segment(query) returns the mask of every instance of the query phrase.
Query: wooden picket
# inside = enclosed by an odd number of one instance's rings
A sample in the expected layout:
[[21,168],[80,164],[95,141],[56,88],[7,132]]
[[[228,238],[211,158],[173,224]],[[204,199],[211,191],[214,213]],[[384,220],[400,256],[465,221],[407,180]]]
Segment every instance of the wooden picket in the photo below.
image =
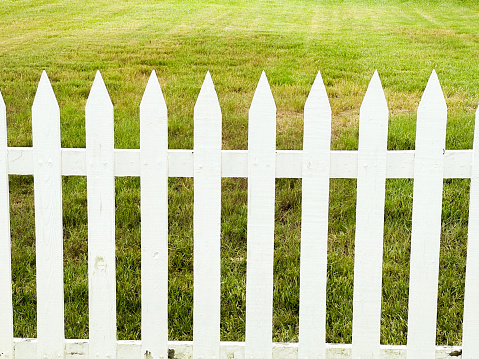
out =
[[0,323],[0,358],[13,358],[13,314],[12,291],[11,251],[10,230],[10,214],[8,172],[7,139],[6,107],[1,93],[0,94]]
[[220,293],[221,273],[220,250],[221,222],[221,165],[222,123],[221,110],[211,77],[208,71],[194,109],[194,207],[194,249],[193,258],[194,262],[193,273],[194,277],[193,326],[193,359],[219,358],[220,330]]
[[245,352],[245,358],[257,358],[270,359],[272,354],[272,325],[273,281],[274,233],[275,169],[276,127],[276,106],[265,73],[263,72],[254,95],[249,112],[248,143],[248,202],[247,225],[247,254]]
[[375,72],[367,90],[365,97],[360,109],[359,128],[358,161],[355,249],[354,272],[352,347],[353,358],[379,358],[380,350],[380,332],[381,312],[384,211],[386,172],[388,121],[388,109],[385,97],[378,74]]
[[91,358],[101,358],[116,359],[116,284],[115,261],[115,194],[114,171],[114,125],[113,106],[102,78],[99,72],[97,72],[85,109],[86,135],[87,179],[88,242],[88,272],[89,294],[89,354]]
[[479,106],[475,118],[475,125],[473,149],[473,156],[470,189],[469,218],[468,239],[466,273],[465,286],[464,309],[463,332],[463,359],[472,359],[476,357],[479,352],[479,312],[477,303],[479,302],[479,222],[477,219],[479,215]]
[[326,297],[328,222],[329,199],[330,163],[331,119],[331,109],[324,84],[320,73],[318,73],[305,105],[304,122],[302,196],[302,209],[300,275],[299,347],[298,359],[317,358],[325,358],[326,352],[325,342],[326,338]]
[[141,330],[142,348],[141,352],[154,358],[164,358],[168,350],[168,138],[167,107],[156,75],[153,70],[140,105],[140,150],[141,172],[140,176],[141,186],[141,308]]
[[34,167],[35,227],[36,238],[37,316],[37,335],[38,339],[37,352],[37,359],[56,358],[62,358],[64,354],[64,313],[63,268],[63,242],[62,197],[61,152],[60,125],[60,110],[50,83],[45,72],[43,71],[32,108],[32,124]]
[[442,203],[445,142],[447,115],[447,108],[437,75],[433,70],[418,108],[417,121],[414,172],[413,203],[411,242],[410,277],[408,321],[407,357],[420,359],[434,356],[435,350],[439,261]]
[[[468,249],[464,311],[463,358],[474,358],[479,350],[479,236],[478,217],[479,203],[479,108],[476,113],[476,128],[473,150],[445,151],[447,108],[437,75],[432,72],[418,109],[416,148],[411,151],[387,151],[388,109],[378,72],[374,73],[361,106],[359,124],[359,146],[357,151],[331,151],[331,109],[321,74],[317,75],[305,105],[303,151],[276,151],[276,107],[266,75],[262,73],[249,111],[248,150],[222,150],[222,114],[211,75],[207,73],[194,109],[194,150],[168,150],[167,108],[157,77],[153,70],[140,105],[140,149],[114,149],[113,107],[101,74],[97,72],[86,106],[86,149],[62,149],[60,145],[60,111],[47,74],[42,73],[32,110],[33,148],[11,148],[7,146],[5,104],[0,93],[0,359],[55,358],[166,359],[169,348],[175,349],[175,358],[214,359],[233,358],[257,359],[288,358],[445,358],[459,347],[439,347],[435,345],[443,178],[471,178]],[[380,346],[381,295],[385,188],[386,178],[414,178],[414,183],[407,346]],[[357,178],[357,193],[352,344],[326,344],[326,299],[329,187],[329,178]],[[300,286],[299,343],[272,343],[275,178],[302,178],[302,206]],[[244,177],[248,179],[246,305],[245,343],[220,342],[220,313],[221,177]],[[87,175],[88,228],[89,340],[64,339],[61,175]],[[13,338],[9,198],[8,174],[34,175],[37,266],[38,339]],[[141,181],[141,341],[118,341],[116,337],[115,204],[115,176],[139,176]],[[168,177],[194,177],[193,342],[168,342]]]

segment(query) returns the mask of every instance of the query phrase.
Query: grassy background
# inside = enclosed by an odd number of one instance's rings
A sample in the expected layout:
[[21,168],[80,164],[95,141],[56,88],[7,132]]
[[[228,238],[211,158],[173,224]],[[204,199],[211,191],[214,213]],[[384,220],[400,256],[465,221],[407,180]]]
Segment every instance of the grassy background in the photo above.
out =
[[[333,111],[332,149],[357,149],[359,105],[375,68],[379,71],[390,109],[388,149],[414,149],[416,109],[432,68],[437,69],[448,107],[447,149],[472,148],[474,113],[479,101],[479,5],[475,0],[421,1],[360,1],[266,0],[236,1],[66,1],[31,0],[27,1],[3,1],[0,10],[0,89],[7,105],[8,146],[31,146],[31,107],[42,69],[47,70],[62,111],[62,147],[85,147],[84,107],[96,70],[100,70],[115,106],[115,148],[139,148],[139,105],[150,71],[156,70],[169,108],[169,148],[193,148],[193,108],[206,71],[211,71],[223,113],[223,149],[247,149],[247,113],[261,71],[265,69],[278,107],[277,149],[301,149],[303,106],[316,73],[321,70]],[[412,196],[412,180],[388,180],[386,187],[383,292],[381,341],[385,344],[406,344],[407,331],[407,307]],[[351,336],[356,180],[331,179],[328,265],[327,342],[351,342]],[[469,180],[445,180],[441,251],[437,344],[461,344],[469,185]],[[301,180],[277,179],[273,340],[277,341],[297,341],[298,329]],[[245,298],[247,182],[243,179],[223,179],[222,210],[222,340],[244,340]],[[67,339],[88,337],[86,178],[64,176],[65,325]],[[188,178],[171,178],[169,195],[170,263],[170,339],[192,339],[192,220],[193,180]],[[117,247],[118,339],[140,339],[139,178],[117,178],[116,182],[117,204]],[[33,183],[32,176],[10,176],[15,336],[32,337],[36,336],[35,269]]]

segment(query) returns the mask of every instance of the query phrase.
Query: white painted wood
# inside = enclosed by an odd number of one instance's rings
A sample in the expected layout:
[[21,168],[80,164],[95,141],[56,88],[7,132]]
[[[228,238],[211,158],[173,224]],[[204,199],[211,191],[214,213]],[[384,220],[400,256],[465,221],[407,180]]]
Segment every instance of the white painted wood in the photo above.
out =
[[272,321],[273,287],[274,234],[275,188],[275,158],[276,136],[276,106],[265,74],[263,71],[254,95],[249,112],[248,139],[248,201],[247,224],[247,261],[246,288],[245,359],[272,359]]
[[474,135],[472,172],[470,186],[469,220],[467,254],[465,289],[463,320],[463,338],[462,342],[463,346],[463,358],[472,359],[478,356],[479,350],[479,247],[479,151],[479,106],[475,118],[475,128]]
[[433,357],[435,348],[439,262],[441,223],[445,140],[447,116],[447,108],[439,81],[435,71],[433,71],[419,105],[417,117],[414,174],[412,225],[411,244],[410,277],[407,351],[408,359],[421,359]]
[[166,358],[168,350],[168,190],[168,134],[167,107],[155,72],[152,71],[140,105],[140,145],[141,179],[141,292],[142,310],[141,321],[142,355],[149,353],[151,359]]
[[[82,339],[66,339],[65,359],[88,359],[89,345],[89,341]],[[15,338],[15,359],[29,359],[35,357],[37,343],[37,339],[25,339]],[[272,355],[273,359],[298,359],[298,343],[273,343],[272,348]],[[141,346],[141,341],[117,341],[117,359],[130,359],[140,356]],[[220,342],[220,359],[244,358],[245,346],[245,342]],[[326,359],[347,359],[351,358],[351,344],[326,344]],[[189,341],[169,341],[168,347],[175,350],[175,359],[191,359],[193,351],[193,342]],[[381,359],[402,359],[406,358],[406,346],[402,345],[391,346],[387,345],[381,345]],[[434,359],[451,359],[449,354],[461,350],[461,347],[455,346],[436,346]]]
[[0,359],[13,359],[13,317],[12,286],[11,253],[9,190],[8,173],[7,140],[6,107],[1,92],[0,95],[0,274],[0,324]]
[[[444,156],[444,178],[471,178],[472,150],[446,150]],[[387,152],[387,178],[414,178],[414,150],[396,150]],[[301,150],[276,150],[276,178],[302,178],[302,162],[303,154]],[[357,151],[330,151],[330,178],[357,178]],[[248,157],[247,150],[222,150],[222,177],[247,178],[248,174]],[[193,177],[194,157],[193,150],[183,150],[169,149],[168,154],[168,177]],[[140,151],[136,149],[114,149],[115,161],[115,176],[140,176]],[[8,147],[9,174],[26,175],[33,174],[33,152],[31,147]],[[86,176],[86,149],[64,148],[62,152],[62,174],[70,176]]]
[[64,301],[63,278],[63,238],[62,205],[61,149],[60,128],[60,110],[49,80],[45,71],[43,71],[32,107],[32,125],[34,168],[35,229],[36,241],[37,316],[37,358],[41,359],[50,358],[62,358],[64,353]]
[[355,249],[354,280],[353,309],[352,344],[352,358],[379,358],[380,350],[380,329],[381,315],[383,243],[385,191],[387,160],[388,112],[387,103],[378,74],[375,70],[360,109],[359,126],[358,161]]
[[[318,111],[328,101],[324,92],[318,101],[309,100],[305,107],[305,151],[275,151],[275,104],[264,72],[250,108],[249,151],[221,151],[221,112],[209,73],[195,108],[195,150],[168,150],[166,106],[154,72],[141,105],[141,150],[113,148],[113,108],[101,76],[97,74],[86,107],[87,149],[60,149],[59,109],[46,74],[42,75],[33,108],[33,148],[7,148],[5,105],[0,95],[0,243],[0,358],[64,357],[69,358],[119,358],[144,357],[147,352],[153,357],[166,357],[166,348],[172,345],[178,348],[178,357],[258,358],[323,357],[444,358],[458,347],[435,347],[435,338],[442,190],[442,178],[471,178],[470,225],[464,318],[464,357],[473,357],[478,350],[479,314],[477,307],[479,267],[476,263],[479,250],[475,217],[479,175],[478,156],[471,150],[444,151],[447,110],[437,76],[433,71],[418,111],[416,151],[386,151],[387,109],[377,73],[373,78],[361,110],[359,151],[329,151],[327,120],[331,110]],[[414,178],[414,192],[409,311],[408,346],[379,347],[380,294],[383,207],[384,203],[384,182],[385,178]],[[353,344],[340,346],[324,345],[324,292],[327,239],[327,188],[330,178],[358,178],[358,194],[353,335]],[[271,339],[274,242],[274,178],[304,178],[302,236],[300,344],[274,345]],[[219,343],[219,218],[222,177],[248,177],[248,242],[246,343]],[[195,177],[195,265],[194,343],[167,343],[167,176]],[[143,342],[116,341],[116,297],[114,220],[114,176],[142,176],[142,318]],[[63,305],[61,207],[61,174],[88,176],[90,341],[65,341],[63,337]],[[38,277],[38,340],[14,340],[15,352],[12,348],[12,310],[8,183],[8,174],[35,174],[35,193]],[[374,126],[375,115],[385,109],[385,121]],[[307,272],[319,274],[314,278],[305,276]]]
[[301,234],[300,283],[299,336],[299,348],[298,359],[324,359],[326,354],[325,342],[326,338],[326,300],[327,266],[328,226],[329,198],[330,159],[331,125],[331,109],[325,87],[320,73],[318,73],[306,102],[304,112],[304,128],[302,174],[302,211]]
[[221,233],[221,157],[222,135],[222,116],[220,106],[209,71],[206,76],[194,108],[194,208],[193,212],[194,234],[194,262],[193,273],[194,277],[193,324],[193,359],[219,358],[220,326],[220,307],[221,263],[220,259]]
[[89,319],[90,357],[116,359],[116,285],[115,262],[115,197],[114,174],[114,125],[113,106],[102,78],[97,71],[86,105],[86,141],[87,175],[88,231],[88,272],[89,294]]

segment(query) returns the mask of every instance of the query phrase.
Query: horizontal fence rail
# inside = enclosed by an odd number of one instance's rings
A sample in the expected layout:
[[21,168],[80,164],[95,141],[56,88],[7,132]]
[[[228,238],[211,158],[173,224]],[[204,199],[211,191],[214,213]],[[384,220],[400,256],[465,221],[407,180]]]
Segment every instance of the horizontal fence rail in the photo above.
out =
[[[443,178],[472,178],[472,163],[473,151],[467,150],[444,150],[444,169]],[[275,150],[275,178],[304,178],[302,165],[304,152],[300,150]],[[330,159],[330,178],[346,178],[353,179],[358,177],[358,151],[334,150],[327,154]],[[415,150],[396,150],[387,152],[386,178],[414,178],[414,170]],[[248,150],[221,150],[221,176],[228,178],[248,178]],[[167,173],[169,177],[194,177],[194,150],[168,149],[166,160],[168,164]],[[114,149],[114,173],[115,177],[140,176],[140,149]],[[61,148],[61,170],[63,176],[86,176],[86,148]],[[33,175],[33,149],[28,147],[9,147],[7,150],[9,174],[16,175]]]
[[[46,73],[42,74],[32,109],[33,147],[7,147],[6,106],[0,93],[0,359],[96,358],[121,359],[132,358],[167,359],[169,349],[174,349],[176,358],[312,359],[317,358],[447,358],[453,355],[476,359],[479,352],[479,180],[479,131],[476,127],[473,150],[445,150],[447,108],[436,72],[432,72],[418,109],[415,151],[387,151],[388,109],[378,72],[374,73],[360,110],[358,151],[331,151],[331,109],[321,75],[317,76],[305,105],[303,151],[276,150],[276,107],[266,75],[262,73],[249,111],[248,150],[222,150],[222,113],[211,76],[207,73],[194,110],[194,149],[168,150],[168,115],[161,88],[153,70],[140,105],[140,149],[114,149],[114,108],[101,75],[97,72],[86,106],[86,148],[61,148],[59,107]],[[435,346],[442,196],[444,178],[471,178],[468,245],[462,347]],[[387,178],[414,178],[407,346],[380,345],[380,336],[385,186]],[[329,185],[329,178],[357,178],[357,189],[352,344],[326,344],[326,297]],[[299,335],[299,343],[272,343],[275,178],[302,178],[302,190]],[[245,342],[220,342],[221,224],[221,177],[248,177],[246,304]],[[194,261],[193,342],[168,341],[168,177],[194,177]],[[116,334],[115,200],[114,178],[121,176],[139,176],[141,184],[141,341],[118,341]],[[61,176],[87,176],[88,217],[89,340],[64,339],[62,197]],[[13,338],[13,319],[10,224],[8,175],[34,175],[37,284],[37,338]],[[479,108],[476,113],[476,126],[479,120]]]

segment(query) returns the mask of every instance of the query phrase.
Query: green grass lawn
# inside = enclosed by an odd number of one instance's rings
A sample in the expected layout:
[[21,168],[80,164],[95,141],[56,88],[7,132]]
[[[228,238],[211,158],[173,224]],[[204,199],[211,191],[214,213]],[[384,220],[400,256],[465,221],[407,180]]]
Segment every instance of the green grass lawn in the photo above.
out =
[[[100,70],[115,106],[115,148],[139,148],[139,104],[151,70],[157,71],[169,111],[169,148],[193,148],[193,108],[207,69],[211,72],[223,113],[223,149],[247,149],[247,114],[261,70],[266,71],[277,106],[277,149],[301,149],[303,106],[318,69],[322,73],[333,111],[332,149],[357,149],[359,108],[373,71],[378,70],[386,93],[390,114],[388,147],[392,150],[414,149],[416,109],[432,69],[436,69],[448,104],[447,149],[472,148],[474,113],[479,101],[479,3],[474,0],[424,1],[360,1],[267,0],[238,1],[77,1],[3,1],[0,10],[0,88],[7,106],[8,146],[32,146],[31,107],[42,69],[48,72],[62,112],[62,147],[85,147],[84,107],[96,70]],[[412,197],[412,179],[387,180],[386,195],[382,321],[381,341],[385,344],[406,344],[407,329],[407,307]],[[351,342],[356,180],[331,179],[328,267],[327,342]],[[437,344],[461,344],[469,185],[469,180],[445,180],[438,311]],[[273,336],[275,341],[297,341],[298,331],[301,181],[293,179],[277,180]],[[245,311],[247,181],[243,179],[223,179],[222,206],[222,340],[244,340]],[[138,178],[117,178],[116,182],[118,339],[140,339],[140,195]],[[192,339],[192,219],[193,181],[189,178],[171,178],[169,196],[170,261],[169,304],[171,341]],[[88,337],[86,178],[82,177],[64,177],[65,326],[67,339]],[[33,183],[32,176],[10,176],[15,337],[36,337],[36,312]]]

